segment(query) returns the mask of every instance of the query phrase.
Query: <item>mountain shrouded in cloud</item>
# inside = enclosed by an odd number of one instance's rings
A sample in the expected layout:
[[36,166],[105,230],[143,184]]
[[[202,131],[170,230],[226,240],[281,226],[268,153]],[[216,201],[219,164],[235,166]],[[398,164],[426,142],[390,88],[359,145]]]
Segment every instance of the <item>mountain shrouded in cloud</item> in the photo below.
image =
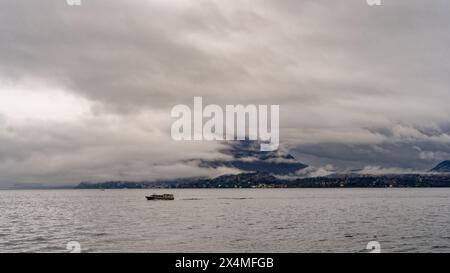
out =
[[450,160],[446,160],[438,164],[437,166],[430,170],[430,172],[450,173]]
[[[330,165],[337,169],[394,168],[426,171],[450,156],[450,91],[450,52],[450,2],[446,0],[427,2],[416,0],[384,0],[382,6],[370,7],[365,0],[330,1],[326,0],[252,0],[246,1],[148,0],[144,1],[98,0],[82,1],[82,6],[68,6],[64,0],[2,0],[0,8],[0,187],[18,183],[69,184],[87,181],[167,179],[194,176],[214,176],[237,171],[235,167],[247,169],[248,162],[205,169],[201,162],[224,162],[232,160],[237,154],[223,153],[230,147],[218,142],[175,142],[170,138],[171,108],[178,104],[191,105],[193,96],[202,96],[205,104],[280,105],[280,128],[281,148],[304,164],[318,168]],[[287,163],[292,159],[280,157]]]
[[232,168],[244,172],[264,172],[273,174],[284,175],[293,174],[307,167],[307,165],[301,163],[288,153],[284,151],[280,150],[269,152],[260,151],[260,145],[258,142],[246,141],[238,141],[229,144],[231,145],[221,152],[232,157],[227,160],[214,160],[210,161],[204,160],[200,160],[199,166],[207,168],[218,168],[223,167]]

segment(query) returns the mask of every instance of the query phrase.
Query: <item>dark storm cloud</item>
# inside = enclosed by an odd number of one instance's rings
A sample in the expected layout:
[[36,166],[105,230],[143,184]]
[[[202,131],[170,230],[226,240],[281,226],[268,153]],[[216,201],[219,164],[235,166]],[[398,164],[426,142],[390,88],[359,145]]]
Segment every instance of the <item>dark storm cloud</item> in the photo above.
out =
[[292,151],[295,154],[308,160],[317,166],[328,164],[332,165],[340,170],[362,169],[367,166],[375,166],[387,169],[394,167],[409,170],[428,171],[437,164],[435,163],[445,160],[450,157],[450,144],[422,143],[397,143],[393,144],[385,143],[376,145],[358,144],[322,143],[313,145],[304,145]]
[[166,107],[187,99],[198,93],[212,93],[233,87],[229,82],[238,81],[247,76],[244,65],[230,56],[205,50],[190,40],[195,38],[196,33],[208,32],[212,35],[227,35],[235,26],[218,11],[213,3],[190,4],[185,7],[177,7],[177,2],[166,4],[161,1],[130,1],[87,1],[79,10],[67,7],[63,1],[16,1],[19,3],[1,2],[2,24],[11,27],[3,29],[2,35],[9,38],[3,42],[0,49],[3,73],[17,79],[29,76],[39,77],[65,85],[73,91],[106,104],[119,110],[138,110],[143,107]]
[[19,182],[72,182],[83,180],[160,178],[171,176],[208,174],[194,166],[180,164],[187,159],[221,156],[219,143],[173,143],[169,137],[171,107],[176,104],[192,104],[192,96],[203,96],[206,103],[223,104],[281,104],[281,140],[292,149],[300,160],[311,165],[333,164],[342,168],[372,166],[427,169],[439,160],[450,157],[449,88],[450,2],[443,0],[429,2],[414,0],[384,0],[381,7],[369,7],[364,0],[236,1],[143,0],[139,1],[99,0],[82,1],[81,7],[70,7],[62,0],[7,0],[0,3],[0,183]]

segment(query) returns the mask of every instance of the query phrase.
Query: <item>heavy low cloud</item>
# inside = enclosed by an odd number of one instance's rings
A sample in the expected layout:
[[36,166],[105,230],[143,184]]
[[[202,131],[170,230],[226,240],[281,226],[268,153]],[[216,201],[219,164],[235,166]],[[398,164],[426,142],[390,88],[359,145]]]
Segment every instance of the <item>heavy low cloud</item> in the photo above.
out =
[[310,0],[296,1],[254,0],[246,1],[182,0],[162,1],[82,0],[82,6],[68,6],[64,0],[4,0],[0,5],[0,186],[23,182],[50,183],[73,183],[85,180],[135,180],[204,175],[216,175],[218,170],[206,170],[184,163],[193,158],[213,158],[226,156],[219,152],[224,145],[213,142],[173,142],[169,135],[171,123],[170,110],[176,104],[192,104],[192,96],[203,96],[205,104],[279,104],[281,111],[280,140],[301,162],[318,167],[330,165],[344,169],[372,167],[427,170],[441,160],[450,158],[450,91],[450,55],[450,3],[445,0],[426,1],[412,0],[382,0],[383,6],[368,6],[365,0]]

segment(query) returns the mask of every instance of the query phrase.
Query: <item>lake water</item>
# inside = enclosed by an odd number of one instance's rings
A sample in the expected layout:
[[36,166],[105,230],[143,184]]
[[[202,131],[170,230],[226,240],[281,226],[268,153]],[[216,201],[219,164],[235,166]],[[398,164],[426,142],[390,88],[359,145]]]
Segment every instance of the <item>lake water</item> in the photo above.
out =
[[[66,245],[70,240],[79,242],[82,252],[365,252],[368,241],[379,241],[382,252],[450,252],[450,189],[225,189],[180,190],[40,190],[0,191],[0,252],[67,252]],[[175,193],[176,201],[146,201],[145,195],[164,192]]]

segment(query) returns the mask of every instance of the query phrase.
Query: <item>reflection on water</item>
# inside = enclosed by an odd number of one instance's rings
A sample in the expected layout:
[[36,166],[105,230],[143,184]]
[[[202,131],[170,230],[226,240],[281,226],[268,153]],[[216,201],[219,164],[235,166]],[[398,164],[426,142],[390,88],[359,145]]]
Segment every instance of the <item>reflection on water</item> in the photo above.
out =
[[[364,252],[369,241],[378,241],[381,245],[382,252],[450,252],[450,189],[225,189],[187,190],[47,190],[23,191],[0,191],[0,252],[67,252],[66,245],[70,241],[80,242],[82,252]],[[146,201],[145,196],[154,193],[170,192],[175,194],[176,201]]]

